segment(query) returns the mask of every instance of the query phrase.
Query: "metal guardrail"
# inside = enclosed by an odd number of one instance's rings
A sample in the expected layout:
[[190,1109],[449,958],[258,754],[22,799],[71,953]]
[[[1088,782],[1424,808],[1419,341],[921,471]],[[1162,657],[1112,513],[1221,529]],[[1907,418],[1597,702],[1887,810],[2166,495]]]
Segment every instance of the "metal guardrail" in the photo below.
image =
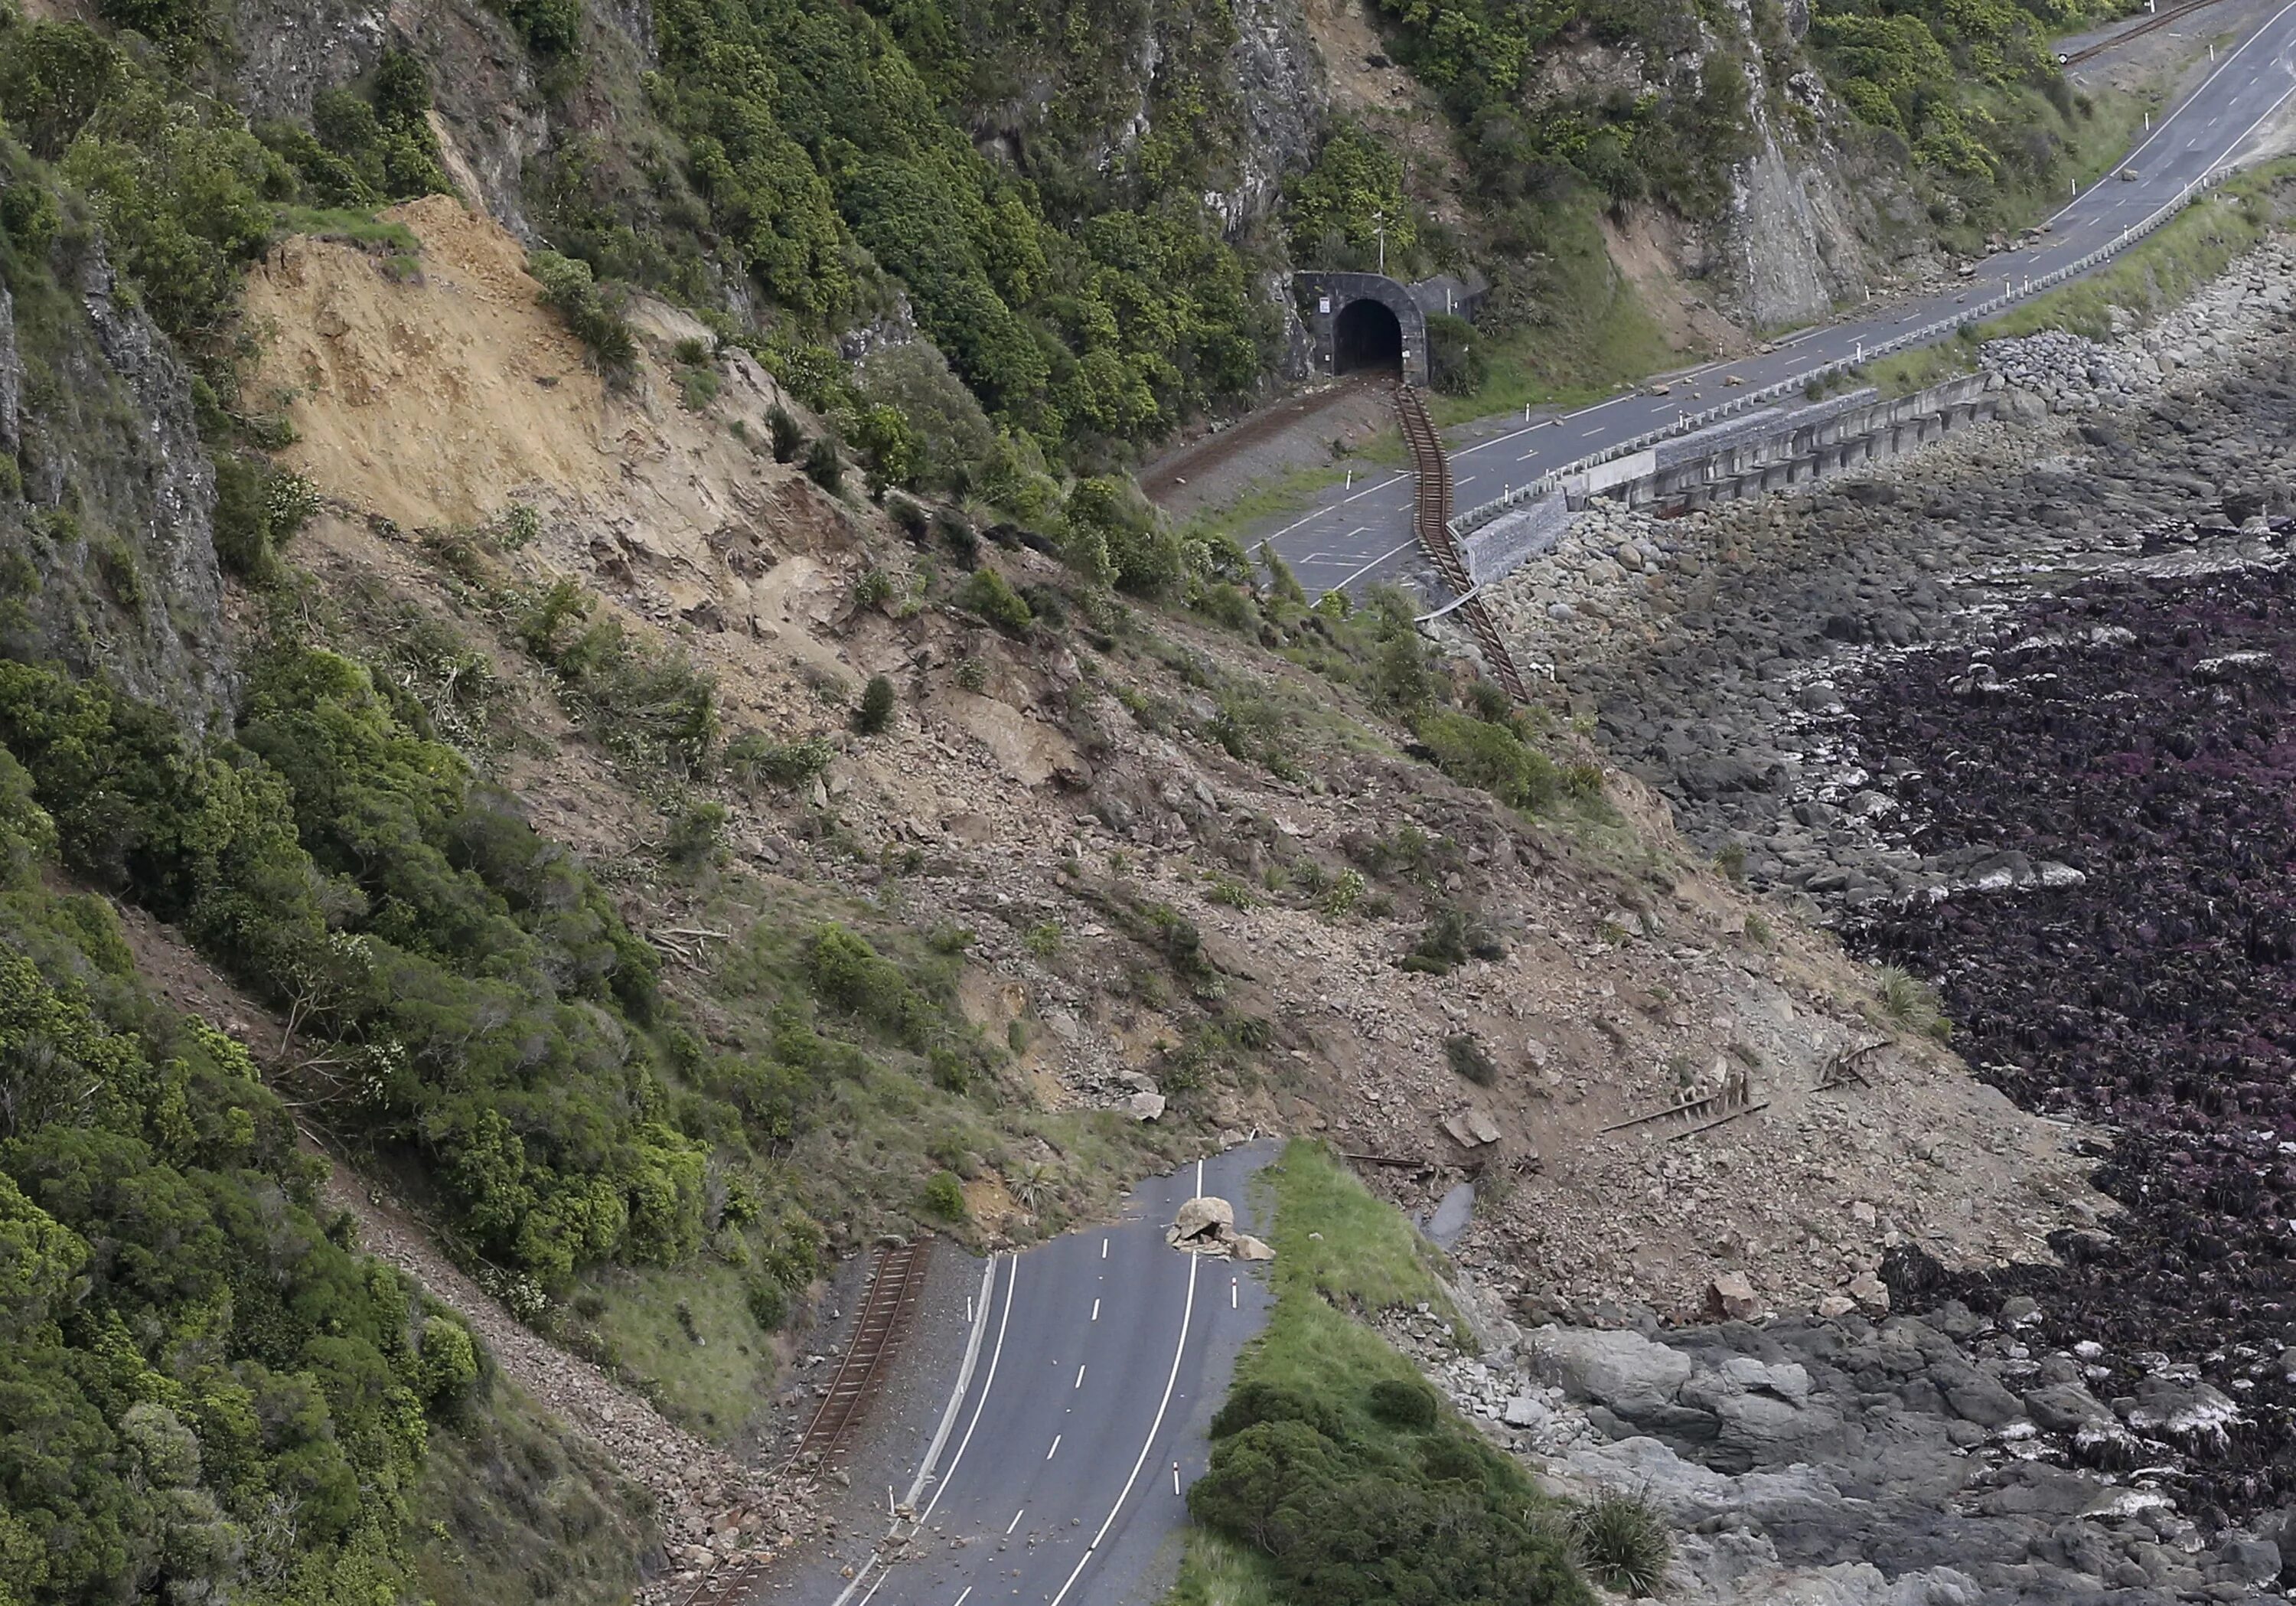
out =
[[1449,519],[1448,530],[1456,540],[1510,509],[1555,489],[1569,478],[1664,441],[1685,435],[1897,351],[1929,342],[2089,270],[2161,227],[2202,193],[2218,186],[2238,169],[2238,164],[2226,162],[2179,190],[2177,196],[2103,246],[2028,283],[2024,289],[2002,294],[1866,349],[1861,355],[1838,358],[1677,419],[1672,424],[1643,432],[1570,462]]

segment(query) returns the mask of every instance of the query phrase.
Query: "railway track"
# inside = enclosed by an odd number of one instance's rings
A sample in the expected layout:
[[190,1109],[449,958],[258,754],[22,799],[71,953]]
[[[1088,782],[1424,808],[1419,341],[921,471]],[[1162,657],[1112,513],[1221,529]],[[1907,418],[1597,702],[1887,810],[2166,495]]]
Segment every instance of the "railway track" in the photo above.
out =
[[2189,0],[2186,4],[2166,10],[2116,35],[2062,58],[2061,64],[2066,66],[2079,65],[2131,39],[2162,28],[2215,4],[2218,0]]
[[1456,610],[1480,647],[1489,676],[1519,703],[1527,699],[1524,686],[1492,615],[1481,597],[1475,595],[1473,582],[1450,530],[1453,489],[1447,460],[1418,389],[1405,383],[1397,386],[1397,403],[1401,429],[1415,470],[1414,529],[1421,549],[1455,594],[1465,599]]
[[753,1557],[736,1563],[718,1565],[703,1577],[684,1602],[684,1606],[742,1606],[762,1580],[770,1563],[765,1559]]
[[800,1457],[811,1455],[824,1462],[847,1448],[872,1399],[882,1388],[896,1351],[912,1324],[924,1284],[932,1238],[922,1236],[882,1250],[872,1272],[845,1355],[795,1453]]

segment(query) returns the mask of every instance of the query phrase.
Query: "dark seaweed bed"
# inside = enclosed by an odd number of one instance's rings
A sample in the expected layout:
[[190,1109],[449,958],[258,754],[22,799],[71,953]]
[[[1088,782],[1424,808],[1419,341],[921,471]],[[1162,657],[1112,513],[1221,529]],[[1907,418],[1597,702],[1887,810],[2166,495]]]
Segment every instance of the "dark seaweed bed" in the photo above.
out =
[[2100,1341],[2117,1375],[2095,1388],[2106,1399],[2141,1375],[2144,1351],[2193,1365],[2248,1414],[2227,1449],[2193,1462],[2185,1509],[2241,1515],[2296,1496],[2296,584],[2287,572],[2248,570],[2194,578],[2111,580],[2031,607],[1983,645],[1894,660],[1849,696],[1859,762],[1877,775],[1894,759],[1916,767],[1897,785],[1909,841],[1927,853],[1985,844],[2065,862],[2086,873],[2081,885],[1958,896],[1925,907],[1862,911],[1844,927],[1854,950],[1898,962],[1939,984],[1962,1054],[2024,1108],[2108,1124],[2117,1134],[2096,1180],[2127,1210],[2112,1234],[2061,1234],[2062,1267],[2018,1267],[1987,1277],[1948,1276],[1915,1251],[1896,1255],[1888,1270],[1901,1300],[1916,1307],[1950,1295],[1983,1308],[2021,1292],[2038,1298],[2049,1342]]

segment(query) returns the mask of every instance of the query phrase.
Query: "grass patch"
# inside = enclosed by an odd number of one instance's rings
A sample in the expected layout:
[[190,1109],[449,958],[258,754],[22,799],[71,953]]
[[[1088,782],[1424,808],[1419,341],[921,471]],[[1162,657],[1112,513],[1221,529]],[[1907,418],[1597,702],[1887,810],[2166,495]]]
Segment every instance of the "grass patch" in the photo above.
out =
[[1978,364],[1977,342],[1958,332],[1942,342],[1899,351],[1866,365],[1866,383],[1874,385],[1885,398],[1898,398],[1974,371]]
[[1186,1532],[1186,1545],[1177,1579],[1161,1606],[1283,1606],[1279,1582],[1268,1560],[1249,1547],[1207,1528],[1191,1527]]
[[281,232],[409,256],[420,253],[421,243],[414,232],[404,223],[380,218],[371,212],[353,209],[283,206],[275,209],[275,221]]
[[1485,382],[1471,393],[1431,397],[1431,415],[1439,429],[1529,406],[1571,405],[1603,399],[1620,386],[1697,358],[1700,354],[1677,351],[1609,257],[1592,194],[1582,194],[1554,210],[1551,231],[1540,240],[1546,269],[1540,309],[1523,317],[1513,328],[1488,336],[1482,342],[1487,366]]
[[615,1606],[629,1599],[639,1580],[635,1559],[657,1542],[650,1495],[621,1479],[601,1450],[553,1422],[533,1401],[497,1375],[457,1421],[432,1431],[423,1470],[411,1498],[412,1563],[419,1596],[442,1606]]
[[1294,467],[1259,480],[1232,501],[1198,514],[1192,522],[1203,533],[1234,536],[1239,539],[1250,526],[1304,510],[1324,490],[1343,483],[1354,462]]
[[766,1404],[776,1371],[773,1351],[748,1306],[746,1274],[727,1264],[703,1259],[676,1267],[602,1268],[583,1277],[571,1307],[605,1343],[602,1353],[619,1364],[671,1420],[715,1442],[731,1442]]
[[2016,337],[2047,330],[2063,330],[2097,340],[2111,338],[2113,309],[2143,321],[2185,299],[2264,239],[2276,220],[2271,192],[2296,173],[2296,159],[2284,159],[2234,178],[2220,189],[2187,205],[2177,217],[2097,271],[2036,297],[1988,321],[1979,332],[1981,339]]
[[[1264,1348],[1282,1348],[1273,1336],[1304,1310],[1335,1305],[1367,1313],[1425,1302],[1446,1313],[1450,1309],[1437,1276],[1437,1255],[1398,1212],[1375,1197],[1325,1148],[1306,1140],[1294,1140],[1263,1175],[1274,1192],[1275,1208],[1274,1280],[1278,1298],[1278,1319]],[[1414,1375],[1407,1364],[1374,1337],[1374,1346],[1394,1363],[1382,1375]]]

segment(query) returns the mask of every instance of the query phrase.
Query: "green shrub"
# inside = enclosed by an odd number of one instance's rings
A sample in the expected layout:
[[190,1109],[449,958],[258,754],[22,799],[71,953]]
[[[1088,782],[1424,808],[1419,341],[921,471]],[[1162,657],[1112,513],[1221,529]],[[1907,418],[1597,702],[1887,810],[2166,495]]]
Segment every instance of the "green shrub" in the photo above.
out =
[[620,312],[618,297],[597,284],[589,264],[545,250],[531,253],[527,268],[540,287],[538,301],[557,313],[571,333],[586,347],[599,367],[611,378],[625,378],[636,368],[636,342]]
[[1445,1046],[1447,1061],[1454,1072],[1471,1083],[1486,1087],[1493,1086],[1497,1079],[1497,1067],[1478,1040],[1472,1034],[1458,1034],[1447,1037]]
[[1016,593],[995,568],[987,565],[976,570],[956,594],[959,605],[974,614],[1005,634],[1025,638],[1036,617],[1027,602]]
[[45,256],[62,224],[61,211],[53,192],[27,177],[20,177],[0,194],[0,229],[26,258],[37,259]]
[[[0,106],[5,106],[7,119],[38,158],[57,161],[122,79],[127,68],[119,50],[92,29],[80,22],[18,21],[0,37]],[[30,249],[31,241],[17,232],[18,214],[4,218],[19,244]],[[12,185],[10,194],[38,193],[40,186],[21,182]],[[25,202],[21,216],[29,221],[32,202]]]
[[1431,384],[1439,393],[1469,396],[1480,390],[1488,379],[1488,361],[1475,327],[1461,317],[1432,312],[1426,317],[1428,356]]
[[1551,808],[1562,793],[1562,776],[1550,758],[1525,742],[1513,729],[1453,712],[1423,718],[1415,733],[1440,769],[1457,781],[1483,789],[1511,806],[1532,811]]
[[745,1289],[745,1299],[750,1314],[761,1330],[768,1333],[778,1331],[786,1321],[788,1314],[788,1297],[781,1284],[768,1275],[750,1279]]
[[593,619],[598,600],[570,579],[564,579],[537,597],[517,620],[516,631],[531,655],[555,673],[561,703],[606,750],[631,762],[688,773],[704,762],[717,737],[716,682],[680,652],[657,654],[639,645],[616,619]]
[[208,0],[100,0],[98,10],[104,20],[119,28],[135,29],[155,39],[168,40],[189,37],[204,30],[209,19]]
[[661,844],[662,859],[673,865],[691,869],[715,861],[721,850],[728,814],[723,804],[705,800],[680,809],[674,816]]
[[1264,1421],[1298,1421],[1334,1440],[1347,1437],[1343,1417],[1334,1405],[1318,1396],[1259,1378],[1238,1382],[1211,1421],[1208,1436],[1218,1441]]
[[829,741],[815,737],[784,744],[761,733],[749,732],[726,745],[723,766],[729,776],[748,787],[764,783],[788,790],[803,785],[824,771],[836,754]]
[[897,709],[897,694],[890,677],[880,674],[871,677],[865,688],[862,699],[856,714],[856,727],[863,735],[881,734],[890,727]]
[[545,59],[569,55],[578,50],[581,41],[582,0],[499,0],[500,8],[532,53]]
[[968,1211],[960,1178],[952,1171],[944,1170],[935,1174],[923,1186],[921,1198],[922,1207],[928,1215],[945,1221],[958,1222],[966,1218]]
[[1573,1549],[1588,1576],[1606,1588],[1639,1598],[1653,1594],[1663,1579],[1673,1553],[1673,1539],[1662,1518],[1644,1499],[1608,1492],[1572,1514],[1570,1530]]
[[1376,1380],[1367,1391],[1367,1409],[1374,1419],[1394,1429],[1415,1431],[1434,1428],[1439,1417],[1439,1399],[1431,1387],[1420,1379],[1392,1377]]
[[1399,966],[1407,971],[1442,975],[1473,958],[1494,961],[1505,958],[1505,943],[1484,924],[1454,904],[1439,905]]
[[258,661],[248,681],[238,745],[202,753],[164,716],[102,688],[0,662],[0,740],[30,774],[74,871],[169,920],[297,1021],[296,1058],[283,1073],[315,1110],[381,1143],[420,1143],[430,1158],[445,1215],[477,1254],[548,1286],[562,1286],[578,1265],[609,1259],[676,1262],[700,1247],[704,1150],[645,1113],[649,1058],[631,1047],[657,1005],[658,959],[620,921],[605,893],[563,849],[537,836],[505,796],[476,782],[453,750],[414,734],[364,671],[331,654],[285,648]]
[[803,427],[793,415],[776,403],[769,410],[767,418],[773,456],[776,461],[784,464],[796,460],[807,440]]
[[807,476],[825,490],[834,495],[841,490],[844,465],[836,443],[824,435],[814,440],[807,450],[802,468]]

